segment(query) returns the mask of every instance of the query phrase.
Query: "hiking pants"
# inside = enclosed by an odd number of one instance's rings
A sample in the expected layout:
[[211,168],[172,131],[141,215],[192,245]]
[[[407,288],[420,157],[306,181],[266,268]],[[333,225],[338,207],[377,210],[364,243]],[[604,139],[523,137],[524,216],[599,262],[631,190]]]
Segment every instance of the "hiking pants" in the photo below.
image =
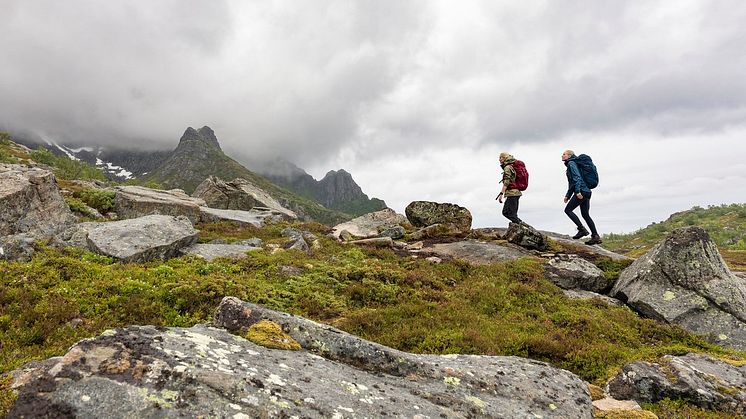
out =
[[517,215],[519,204],[519,200],[520,196],[509,196],[511,197],[506,197],[502,212],[503,217],[504,216],[512,222],[517,223],[523,222],[519,219]]
[[575,194],[572,195],[565,208],[565,212],[569,218],[573,221],[578,228],[582,227],[582,223],[573,211],[580,205],[581,214],[583,218],[587,223],[592,235],[598,235],[595,224],[591,218],[589,212],[590,208],[591,192],[582,192],[583,198],[582,200],[577,198]]

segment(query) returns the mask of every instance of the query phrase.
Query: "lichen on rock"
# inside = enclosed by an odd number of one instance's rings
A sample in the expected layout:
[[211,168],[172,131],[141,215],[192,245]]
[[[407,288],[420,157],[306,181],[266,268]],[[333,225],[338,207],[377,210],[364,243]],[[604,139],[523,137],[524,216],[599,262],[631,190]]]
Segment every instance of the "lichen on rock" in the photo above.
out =
[[292,350],[301,350],[300,344],[294,339],[283,331],[280,325],[268,320],[261,320],[250,327],[245,335],[246,339],[258,345],[273,349]]

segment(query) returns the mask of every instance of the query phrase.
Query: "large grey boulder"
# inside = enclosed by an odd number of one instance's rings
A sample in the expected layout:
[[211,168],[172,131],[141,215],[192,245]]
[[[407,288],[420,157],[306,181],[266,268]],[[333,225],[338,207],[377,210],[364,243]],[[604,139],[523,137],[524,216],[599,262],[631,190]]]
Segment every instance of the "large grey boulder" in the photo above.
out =
[[194,244],[182,249],[180,253],[187,255],[192,255],[197,256],[209,261],[222,257],[233,258],[240,258],[246,256],[247,252],[261,250],[261,247],[256,247],[248,245],[234,244],[221,244],[207,243],[205,244]]
[[714,244],[705,231],[697,227],[687,227],[673,232],[665,239],[623,271],[609,295],[620,299],[644,315],[662,321],[677,324],[716,343],[741,350],[746,350],[746,284],[729,271]]
[[169,190],[160,190],[137,186],[122,186],[114,188],[116,192],[115,201],[115,211],[120,219],[127,219],[156,214],[187,217],[193,223],[200,222],[200,206],[205,206],[205,202],[200,199],[192,198],[181,190],[177,189]]
[[298,218],[294,212],[284,207],[268,193],[256,185],[245,179],[237,178],[229,182],[226,182],[214,176],[210,176],[201,183],[195,190],[191,196],[205,200],[207,206],[214,208],[232,210],[250,210],[256,207],[261,207],[268,208],[280,214],[287,220],[293,220]]
[[157,259],[166,259],[178,256],[182,248],[186,247],[197,241],[198,234],[187,217],[176,217],[164,215],[152,215],[133,219],[102,223],[87,223],[87,233],[86,242],[89,250],[126,262],[144,262]]
[[55,177],[51,171],[40,168],[9,164],[0,164],[0,236],[6,236],[20,233],[31,237],[46,238],[60,231],[75,222],[75,218],[59,192]]
[[16,261],[23,262],[29,261],[32,257],[35,251],[34,242],[35,242],[35,238],[26,234],[14,234],[16,235],[0,236],[0,260]]
[[530,255],[528,251],[517,246],[496,244],[492,243],[485,243],[471,240],[448,243],[437,243],[429,247],[424,248],[420,251],[429,254],[463,260],[475,264],[488,264],[513,260]]
[[288,417],[319,418],[366,417],[457,418],[472,417],[593,418],[588,385],[571,373],[540,362],[515,357],[415,355],[394,350],[302,318],[276,312],[227,297],[216,314],[216,323],[240,334],[262,318],[273,321],[301,345],[298,351],[265,348],[222,329],[200,325],[189,328],[134,326],[106,331],[97,338],[80,341],[63,356],[29,364],[13,372],[12,388],[19,394],[9,417],[226,417],[238,419],[261,417]]
[[275,222],[280,221],[286,218],[285,214],[268,208],[260,207],[256,207],[250,210],[242,210],[218,209],[204,206],[200,208],[200,222],[206,223],[221,222],[232,222],[241,225],[249,225],[260,228],[264,226],[269,222]]
[[660,363],[654,363],[639,361],[624,366],[621,372],[608,383],[608,393],[617,399],[633,399],[640,402],[656,402],[666,398],[677,400],[681,399],[707,410],[719,410],[732,413],[738,417],[744,417],[746,413],[746,366],[736,366],[706,355],[691,353],[683,356],[665,355]]
[[332,235],[339,239],[341,234],[345,230],[355,237],[360,238],[378,237],[382,232],[396,228],[407,222],[406,217],[396,213],[393,209],[387,208],[382,210],[366,214],[346,222],[337,225],[333,228]]
[[572,289],[590,291],[596,293],[601,293],[610,289],[614,282],[606,278],[602,270],[592,263],[581,258],[574,257],[563,256],[552,257],[544,266],[547,278],[558,286],[564,289]]
[[471,230],[472,216],[468,209],[451,203],[439,203],[428,201],[413,201],[405,209],[405,213],[407,218],[414,227],[426,227],[435,224],[453,224],[460,232],[467,233]]

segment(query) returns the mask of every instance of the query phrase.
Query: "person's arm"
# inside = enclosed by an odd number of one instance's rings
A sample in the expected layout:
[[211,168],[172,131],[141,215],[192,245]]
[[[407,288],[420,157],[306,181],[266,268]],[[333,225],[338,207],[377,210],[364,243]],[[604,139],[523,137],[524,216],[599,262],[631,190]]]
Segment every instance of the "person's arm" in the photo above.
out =
[[502,203],[502,198],[507,190],[509,185],[515,180],[516,175],[515,171],[511,165],[505,166],[501,183],[502,183],[502,188],[497,198]]
[[583,199],[582,198],[581,190],[589,190],[586,185],[580,173],[576,163],[574,161],[570,161],[567,166],[570,172],[570,175],[573,181],[574,190],[568,192],[577,194],[579,199]]

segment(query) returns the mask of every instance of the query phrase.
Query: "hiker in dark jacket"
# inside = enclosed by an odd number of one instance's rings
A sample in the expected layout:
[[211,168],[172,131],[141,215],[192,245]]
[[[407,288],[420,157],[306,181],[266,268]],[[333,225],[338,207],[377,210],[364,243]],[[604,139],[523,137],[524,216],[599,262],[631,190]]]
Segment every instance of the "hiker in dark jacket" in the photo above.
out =
[[506,199],[503,207],[502,214],[504,216],[512,222],[517,223],[522,223],[522,221],[517,215],[519,204],[519,200],[522,195],[521,191],[515,188],[511,188],[511,184],[516,180],[516,172],[513,166],[515,159],[511,154],[504,152],[499,155],[499,161],[503,172],[502,181],[502,189],[496,199],[503,204],[503,197]]
[[[590,188],[586,184],[575,161],[576,157],[575,153],[571,150],[566,150],[562,155],[562,159],[566,167],[566,174],[568,181],[568,189],[565,195],[564,202],[566,203],[565,212],[570,219],[574,222],[577,227],[578,231],[573,237],[573,239],[579,239],[591,233],[591,239],[585,243],[589,245],[600,244],[602,241],[596,229],[595,224],[591,218],[589,212],[592,193]],[[589,232],[583,225],[575,213],[573,212],[579,205],[582,217],[586,222],[591,231]]]

